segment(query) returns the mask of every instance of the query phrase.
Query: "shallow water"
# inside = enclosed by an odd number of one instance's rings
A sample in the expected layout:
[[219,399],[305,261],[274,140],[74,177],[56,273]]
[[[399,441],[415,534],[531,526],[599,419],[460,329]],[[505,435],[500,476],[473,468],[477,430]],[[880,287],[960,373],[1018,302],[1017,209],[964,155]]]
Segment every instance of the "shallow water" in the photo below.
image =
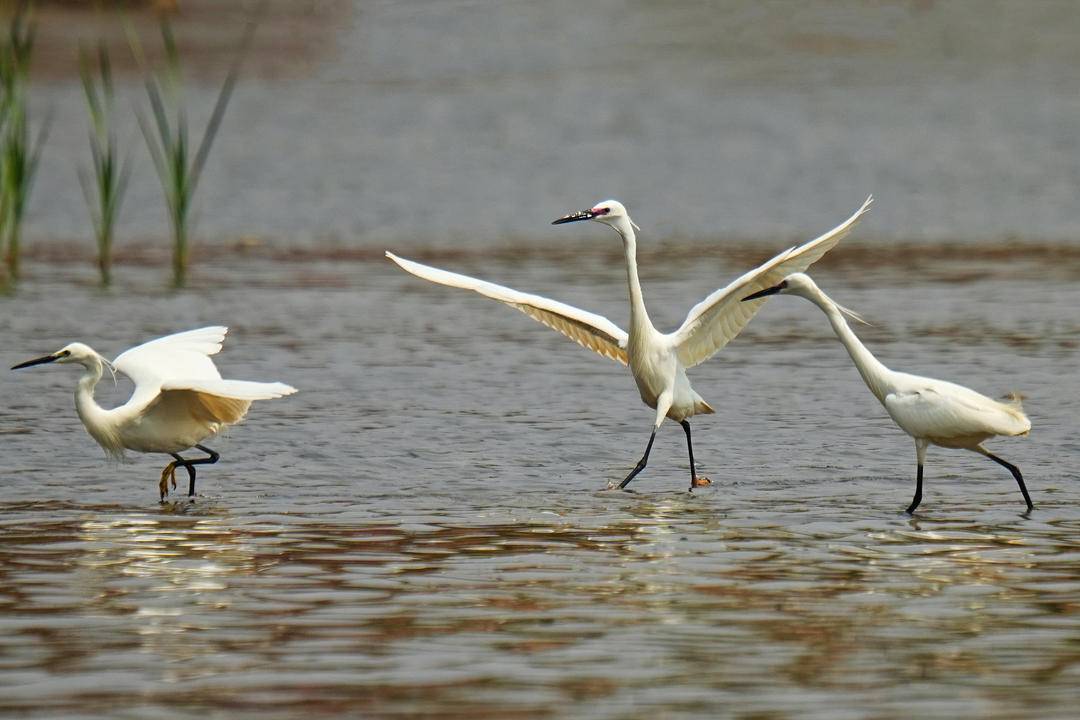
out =
[[[284,262],[233,256],[198,268],[192,291],[161,293],[162,269],[123,267],[121,288],[103,295],[80,266],[41,266],[2,307],[6,367],[80,338],[110,357],[142,339],[201,324],[226,323],[233,329],[218,363],[227,377],[284,380],[302,389],[296,396],[257,405],[247,421],[213,443],[223,461],[199,471],[199,498],[157,504],[156,481],[165,458],[145,456],[111,467],[78,423],[71,403],[76,371],[53,366],[0,374],[3,451],[0,463],[0,714],[23,717],[286,717],[295,715],[401,717],[1066,717],[1074,712],[1080,673],[1080,521],[1075,416],[1079,294],[1072,265],[1045,263],[1037,253],[975,264],[938,258],[931,273],[862,261],[856,247],[825,259],[816,277],[827,291],[877,324],[859,333],[893,367],[957,380],[988,393],[1022,390],[1035,428],[1030,438],[994,440],[992,448],[1022,467],[1037,509],[1027,518],[1015,482],[1000,468],[975,454],[931,448],[923,504],[914,519],[902,513],[913,491],[914,449],[864,387],[818,310],[798,298],[773,299],[742,336],[690,376],[718,414],[694,421],[696,456],[715,485],[689,494],[682,432],[665,424],[648,467],[626,493],[598,491],[627,472],[642,451],[651,420],[624,368],[588,353],[517,313],[461,292],[426,285],[381,262]],[[625,325],[623,271],[609,253],[587,250],[583,259],[537,252],[518,260],[465,253],[439,263],[582,305]],[[741,255],[714,254],[697,261],[692,250],[643,262],[646,297],[658,326],[675,326],[690,304],[749,264]],[[121,400],[128,388],[104,381],[102,396]]]
[[[81,88],[76,74],[43,76],[30,97],[37,118],[54,113],[26,221],[27,277],[14,298],[0,297],[1,368],[83,339],[110,357],[138,341],[202,324],[227,323],[233,330],[219,364],[226,376],[292,382],[300,394],[256,406],[248,420],[211,444],[223,461],[199,471],[199,498],[157,504],[157,476],[166,458],[142,456],[110,466],[76,420],[71,398],[77,371],[53,366],[0,375],[0,715],[24,717],[246,717],[621,718],[1072,717],[1080,694],[1080,567],[1076,421],[1080,291],[1077,52],[1080,23],[1072,3],[899,2],[790,4],[389,2],[306,3],[302,25],[279,19],[297,3],[272,2],[200,185],[192,290],[163,293],[164,269],[122,263],[113,293],[96,291],[88,264],[63,264],[91,247],[74,165],[87,154]],[[1037,508],[1028,518],[1012,477],[974,453],[931,449],[923,504],[914,519],[902,513],[913,493],[914,447],[871,398],[817,309],[794,297],[772,300],[741,337],[690,376],[718,414],[694,420],[696,458],[715,485],[689,494],[683,432],[668,423],[632,493],[601,492],[640,456],[652,421],[625,369],[587,353],[514,311],[406,276],[376,257],[383,248],[578,304],[626,324],[624,270],[611,233],[554,231],[552,218],[608,195],[625,200],[644,229],[641,252],[646,294],[656,324],[673,328],[700,297],[791,241],[832,226],[872,191],[879,198],[869,219],[815,272],[824,289],[877,324],[858,331],[888,365],[962,382],[991,395],[1021,390],[1035,427],[1030,438],[996,440],[990,447],[1022,467]],[[130,264],[164,257],[165,210],[133,118],[120,112],[119,137],[133,152],[134,176],[118,229],[117,254]],[[189,2],[176,26],[182,49],[192,37],[191,119],[201,127],[240,29]],[[120,74],[118,108],[144,102],[139,78]],[[67,18],[51,47],[68,57],[84,27]],[[122,402],[129,387],[100,387],[105,402]]]

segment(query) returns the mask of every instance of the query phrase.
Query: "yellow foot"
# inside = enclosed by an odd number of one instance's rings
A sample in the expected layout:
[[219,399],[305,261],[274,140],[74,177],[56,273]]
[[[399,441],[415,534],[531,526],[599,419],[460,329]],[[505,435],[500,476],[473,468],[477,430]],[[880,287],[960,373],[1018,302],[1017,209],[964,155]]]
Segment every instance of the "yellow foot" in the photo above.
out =
[[692,480],[691,489],[699,487],[704,487],[712,484],[712,481],[708,478],[703,476],[699,476]]
[[169,493],[169,482],[171,481],[172,489],[176,488],[175,472],[176,468],[176,462],[172,461],[166,466],[162,472],[159,485],[160,495],[160,499],[162,503]]

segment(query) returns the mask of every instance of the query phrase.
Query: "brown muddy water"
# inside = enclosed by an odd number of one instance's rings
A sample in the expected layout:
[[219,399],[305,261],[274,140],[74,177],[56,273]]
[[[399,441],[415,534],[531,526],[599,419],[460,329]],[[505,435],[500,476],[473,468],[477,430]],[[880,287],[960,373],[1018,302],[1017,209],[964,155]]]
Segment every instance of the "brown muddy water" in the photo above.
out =
[[[378,260],[223,258],[200,267],[188,292],[161,293],[162,269],[123,267],[121,287],[102,294],[81,265],[33,265],[17,296],[1,300],[5,367],[81,339],[109,356],[149,337],[214,322],[233,328],[218,364],[227,377],[289,381],[302,392],[256,406],[247,421],[213,443],[223,462],[201,470],[198,499],[157,504],[156,481],[165,457],[133,456],[128,464],[110,466],[79,424],[72,405],[75,369],[48,366],[0,375],[0,715],[11,717],[244,717],[619,718],[1074,717],[1080,684],[1080,561],[1076,423],[1080,293],[1073,250],[1017,252],[969,258],[878,262],[852,245],[821,262],[817,278],[827,291],[877,324],[859,332],[887,365],[965,383],[990,394],[1023,391],[1034,428],[1030,438],[995,440],[991,448],[1022,467],[1037,508],[1028,518],[1009,474],[974,453],[931,449],[923,504],[915,518],[902,513],[913,492],[914,448],[867,392],[818,310],[799,298],[774,298],[738,340],[692,373],[696,388],[719,412],[695,421],[695,451],[713,487],[689,494],[682,432],[665,424],[649,466],[627,493],[598,491],[630,468],[644,446],[651,420],[624,368],[581,349],[518,313],[466,293],[426,285]],[[581,305],[626,323],[625,290],[618,258],[591,248],[579,259],[557,248],[513,259],[466,252],[439,263]],[[695,247],[643,254],[646,297],[658,326],[672,327],[699,298],[749,265],[741,253],[720,254]],[[105,402],[121,401],[129,388],[104,381]]]

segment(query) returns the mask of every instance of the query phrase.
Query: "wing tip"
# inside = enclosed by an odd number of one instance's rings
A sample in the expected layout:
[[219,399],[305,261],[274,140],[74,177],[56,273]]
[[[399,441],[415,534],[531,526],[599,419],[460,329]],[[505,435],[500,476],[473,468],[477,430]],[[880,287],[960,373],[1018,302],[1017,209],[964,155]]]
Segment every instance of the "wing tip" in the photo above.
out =
[[869,211],[870,207],[874,203],[874,198],[873,194],[869,194],[865,200],[859,208],[845,224],[852,223],[857,220],[861,219],[861,217]]
[[388,250],[384,250],[385,257],[400,268],[408,273],[416,275],[417,274],[416,269],[423,266],[415,262],[399,256]]
[[[243,398],[253,400],[272,399],[276,399],[294,394],[298,392],[297,388],[287,384],[279,382],[272,382],[270,383],[254,383],[261,386],[259,390],[266,395],[259,397]],[[239,381],[242,382],[253,382],[251,381]]]
[[187,334],[204,334],[208,336],[214,336],[212,340],[208,338],[200,338],[213,343],[217,345],[217,349],[212,352],[208,353],[208,355],[218,354],[229,332],[229,327],[221,325],[211,325],[177,334],[189,335]]
[[[196,333],[212,333],[226,335],[229,330],[229,326],[219,325],[211,325],[198,328],[185,332]],[[183,334],[182,332],[177,334]]]
[[264,394],[260,397],[243,398],[252,401],[258,400],[276,399],[291,395],[298,392],[297,388],[281,382],[274,382],[270,383],[257,383],[262,386],[260,389]]
[[853,223],[856,221],[861,219],[869,210],[874,201],[874,197],[873,194],[869,194],[864,202],[849,220],[848,223]]

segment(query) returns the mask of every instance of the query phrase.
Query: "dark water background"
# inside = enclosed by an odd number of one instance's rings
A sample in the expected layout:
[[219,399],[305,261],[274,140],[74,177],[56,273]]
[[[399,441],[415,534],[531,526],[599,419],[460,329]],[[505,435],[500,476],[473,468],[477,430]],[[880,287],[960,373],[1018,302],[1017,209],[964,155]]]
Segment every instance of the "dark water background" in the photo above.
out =
[[[0,715],[15,717],[797,718],[1068,718],[1080,700],[1080,490],[1077,483],[1080,183],[1080,18],[1071,2],[698,3],[694,2],[311,2],[311,55],[260,54],[236,93],[200,196],[199,246],[188,291],[165,291],[164,215],[151,169],[140,149],[119,239],[118,287],[95,289],[88,230],[73,168],[86,149],[78,84],[70,78],[44,80],[33,101],[57,109],[27,225],[27,276],[14,296],[0,298],[1,368],[82,339],[109,357],[144,339],[209,323],[233,328],[218,363],[226,377],[288,381],[302,392],[256,406],[247,421],[213,443],[223,462],[201,470],[198,500],[156,503],[161,456],[110,466],[79,424],[70,401],[77,371],[53,366],[0,375]],[[645,296],[656,324],[671,329],[704,294],[787,245],[837,224],[871,191],[879,198],[865,222],[815,269],[823,289],[876,324],[857,331],[888,366],[960,382],[991,395],[1022,391],[1032,437],[992,441],[991,448],[1023,469],[1037,509],[1028,517],[1012,477],[976,454],[931,448],[923,504],[914,519],[902,513],[913,493],[915,449],[869,394],[818,310],[799,298],[775,298],[723,353],[690,373],[696,388],[719,412],[695,421],[695,452],[713,487],[689,494],[682,431],[668,423],[632,493],[600,492],[639,458],[652,423],[625,368],[588,353],[510,309],[406,276],[378,257],[382,248],[583,306],[626,325],[624,274],[615,236],[599,227],[550,228],[555,216],[611,195],[625,201],[640,224]],[[210,103],[217,66],[208,59],[189,91],[197,109]],[[274,3],[259,37],[288,38]],[[122,402],[130,387],[102,382],[104,403]],[[124,102],[138,99],[138,82],[122,79]]]
[[[198,200],[199,233],[211,246],[250,236],[277,245],[399,246],[404,243],[453,247],[538,241],[551,217],[612,196],[625,202],[651,237],[740,238],[754,241],[803,238],[808,227],[829,227],[871,191],[879,198],[874,233],[880,238],[947,242],[1022,239],[1072,242],[1080,233],[1076,199],[1080,193],[1080,14],[1071,0],[993,0],[777,3],[620,0],[573,1],[414,0],[410,2],[273,0],[269,7],[207,168]],[[71,55],[78,36],[94,42],[93,24],[65,18],[61,27],[43,29],[38,64],[44,77],[33,98],[39,115],[53,109],[55,124],[31,203],[28,234],[88,243],[90,239],[74,165],[88,157],[82,92],[75,75],[45,72]],[[212,0],[187,0],[175,28],[188,65],[192,129],[198,131],[229,63],[244,17]],[[157,241],[166,222],[155,177],[130,107],[147,104],[137,75],[120,73],[118,99],[120,138],[133,148],[134,178],[121,225],[119,244]],[[148,52],[158,46],[152,24],[142,29]]]

